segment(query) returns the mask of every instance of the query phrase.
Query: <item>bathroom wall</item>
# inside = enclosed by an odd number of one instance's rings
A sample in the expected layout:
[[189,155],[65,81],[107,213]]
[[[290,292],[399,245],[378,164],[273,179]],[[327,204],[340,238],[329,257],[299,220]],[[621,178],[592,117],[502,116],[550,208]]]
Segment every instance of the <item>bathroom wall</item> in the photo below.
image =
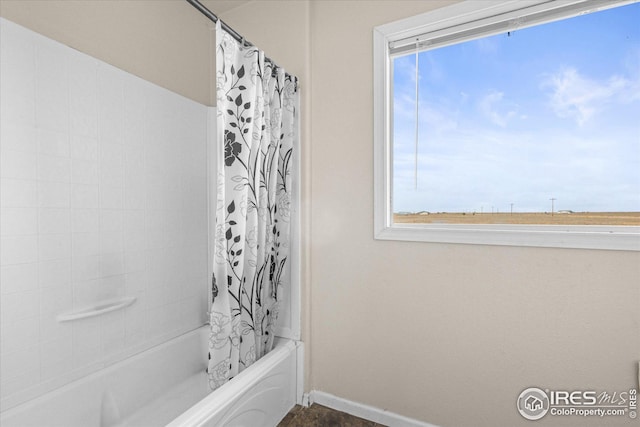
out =
[[[0,119],[1,295],[0,389],[3,409],[203,324],[206,320],[207,300],[207,107],[124,72],[112,66],[2,19],[0,23]],[[56,315],[126,295],[138,298],[129,308],[97,317],[60,324]]]
[[[310,1],[308,10],[309,44],[296,53],[288,42],[271,43],[293,32],[287,24],[291,12],[290,1],[254,2],[225,15],[232,26],[258,44],[269,44],[269,54],[276,58],[288,56],[295,65],[310,51],[310,80],[303,81],[303,91],[310,99],[310,133],[305,145],[303,164],[310,179],[304,197],[310,198],[305,232],[310,242],[306,313],[309,326],[304,344],[308,356],[306,389],[322,391],[441,426],[602,426],[602,419],[577,417],[547,417],[535,422],[523,419],[516,410],[516,398],[524,388],[535,386],[573,390],[584,388],[625,391],[637,385],[637,362],[640,357],[640,252],[530,248],[379,241],[373,240],[373,154],[372,37],[373,27],[450,4],[444,1],[329,1]],[[606,419],[607,426],[634,425],[638,422],[627,417]]]
[[381,1],[318,1],[312,3],[312,135],[311,148],[312,176],[311,239],[312,243],[311,322],[312,379],[309,387],[442,426],[617,426],[638,424],[629,418],[546,417],[536,422],[526,420],[516,411],[516,398],[527,387],[574,390],[585,389],[623,391],[637,386],[637,363],[640,356],[640,252],[508,247],[380,241],[373,240],[373,163],[372,28],[440,6],[445,2]]
[[[266,50],[270,56],[301,77],[303,104],[303,297],[306,390],[319,390],[443,426],[521,426],[532,425],[517,414],[515,400],[522,389],[531,386],[578,388],[587,387],[618,390],[637,385],[636,363],[640,355],[640,254],[631,252],[526,248],[377,241],[373,240],[372,27],[449,4],[444,1],[260,1],[221,14],[233,27]],[[210,65],[212,50],[196,48],[199,37],[208,37],[208,22],[182,0],[155,2],[157,8],[147,8],[148,2],[44,1],[0,1],[0,14],[24,17],[40,15],[35,24],[60,33],[81,50],[95,49],[99,58],[113,57],[119,66],[137,74],[199,101],[210,88],[207,74],[187,74]],[[176,48],[188,50],[177,69],[165,64],[178,54],[163,51],[164,40],[146,36],[164,20],[171,32],[182,28],[196,44],[181,43]],[[551,419],[547,417],[533,424],[577,426],[601,425],[600,420],[571,417]],[[131,36],[140,30],[140,50],[128,48],[125,39],[111,45],[109,34],[114,27]],[[126,6],[132,13],[131,19],[117,21]],[[155,51],[151,59],[140,61],[145,49]],[[80,16],[91,25],[69,23]],[[630,421],[610,420],[611,425],[627,425]],[[215,11],[216,2],[204,1]]]
[[[164,0],[158,1],[138,0],[116,1],[88,0],[0,0],[0,16],[31,29],[52,39],[99,59],[148,81],[206,105],[215,105],[215,80],[211,72],[213,68],[212,55],[215,44],[211,29],[211,24],[184,0]],[[222,1],[224,7],[233,7],[234,2]]]

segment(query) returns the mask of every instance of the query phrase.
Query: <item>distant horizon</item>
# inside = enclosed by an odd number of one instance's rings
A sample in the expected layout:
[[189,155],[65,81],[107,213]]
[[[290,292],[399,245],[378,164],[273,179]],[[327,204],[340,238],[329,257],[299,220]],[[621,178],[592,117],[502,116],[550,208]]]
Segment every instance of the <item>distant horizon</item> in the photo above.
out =
[[[426,212],[426,213],[435,214],[441,213],[454,214],[458,213],[465,214],[473,213],[478,214],[528,214],[547,213],[551,214],[551,211],[514,211],[512,212],[508,210],[488,211],[473,211],[469,210],[463,211],[437,211],[421,210],[419,211],[394,211],[393,214],[418,214]],[[554,213],[564,212],[581,213],[601,213],[616,214],[629,213],[640,214],[640,210],[636,211],[587,211],[579,210],[561,209],[559,210],[553,210]]]
[[416,212],[397,212],[393,214],[393,222],[397,224],[431,224],[490,225],[555,225],[578,226],[640,226],[640,212],[587,212],[564,210],[550,212],[512,212],[507,211],[493,212],[430,212],[426,211]]
[[[416,67],[414,54],[394,58],[393,210],[410,212],[427,211],[470,212],[491,211],[492,206],[509,212],[511,202],[519,212],[551,212],[551,198],[555,199],[554,211],[567,210],[586,212],[640,212],[640,40],[640,2],[568,19],[422,52],[419,56],[419,136],[417,160],[415,144],[416,109],[415,98]],[[414,170],[418,163],[417,186]]]

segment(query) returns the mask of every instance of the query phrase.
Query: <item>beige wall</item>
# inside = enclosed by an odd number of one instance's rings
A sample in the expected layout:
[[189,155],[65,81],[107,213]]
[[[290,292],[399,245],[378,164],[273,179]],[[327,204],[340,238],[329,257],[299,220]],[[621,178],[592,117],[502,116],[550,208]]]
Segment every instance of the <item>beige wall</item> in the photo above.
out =
[[211,35],[209,22],[198,13],[185,0],[129,0],[125,1],[111,0],[0,0],[0,16],[12,21],[163,87],[206,105],[212,105],[212,93],[210,66],[215,41]]
[[[307,354],[307,390],[315,389],[443,426],[532,426],[517,413],[514,399],[528,386],[571,389],[586,388],[620,391],[637,385],[636,363],[640,357],[640,254],[629,252],[572,250],[373,241],[372,27],[442,6],[446,1],[303,1],[254,1],[221,15],[230,25],[267,51],[268,55],[301,77],[303,102],[303,333]],[[209,42],[210,25],[193,15],[189,7],[166,1],[151,14],[137,2],[108,2],[89,14],[97,19],[90,28],[78,28],[63,10],[46,27],[51,36],[98,57],[156,83],[206,104],[212,99],[209,72],[212,60]],[[546,417],[535,425],[602,426],[602,420]],[[1,1],[0,12],[16,22],[26,9]],[[142,39],[155,53],[125,46],[124,40]],[[52,16],[44,2],[28,2],[37,16]],[[106,43],[104,35],[115,27],[124,35]],[[627,425],[629,420],[609,419],[610,425]],[[122,15],[135,10],[136,22]],[[75,4],[74,12],[88,6]],[[94,41],[77,34],[90,34]]]
[[[372,28],[438,6],[437,2],[362,1],[318,1],[312,3],[312,61],[311,164],[312,168],[311,261],[311,388],[443,426],[503,426],[532,425],[516,412],[516,397],[525,387],[536,386],[574,390],[581,388],[624,390],[637,385],[636,363],[640,357],[640,254],[629,252],[546,249],[373,241]],[[602,425],[602,420],[547,417],[535,425]],[[630,423],[629,418],[615,421],[619,426]]]
[[[531,425],[516,412],[516,398],[524,388],[535,385],[552,388],[624,390],[636,385],[636,364],[640,354],[639,295],[640,257],[638,253],[373,241],[372,62],[372,27],[439,7],[447,2],[425,1],[317,1],[309,2],[309,44],[301,46],[278,37],[304,33],[304,29],[288,22],[289,17],[304,19],[304,7],[291,11],[292,1],[253,2],[222,17],[277,60],[300,75],[307,108],[304,140],[305,220],[308,255],[304,294],[307,390],[322,391],[443,426],[502,426]],[[536,425],[601,425],[601,420],[573,418],[557,419],[545,418]],[[309,68],[303,68],[308,50],[312,52]],[[625,425],[631,421],[623,419],[611,425]]]

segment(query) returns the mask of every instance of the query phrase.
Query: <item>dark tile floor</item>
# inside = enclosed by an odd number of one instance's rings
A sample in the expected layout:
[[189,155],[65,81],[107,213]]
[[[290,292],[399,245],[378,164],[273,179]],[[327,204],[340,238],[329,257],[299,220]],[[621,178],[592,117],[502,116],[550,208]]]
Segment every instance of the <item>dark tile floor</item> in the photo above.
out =
[[317,404],[314,404],[307,408],[297,405],[293,408],[285,418],[279,423],[277,427],[375,427],[384,427],[383,425],[328,408]]

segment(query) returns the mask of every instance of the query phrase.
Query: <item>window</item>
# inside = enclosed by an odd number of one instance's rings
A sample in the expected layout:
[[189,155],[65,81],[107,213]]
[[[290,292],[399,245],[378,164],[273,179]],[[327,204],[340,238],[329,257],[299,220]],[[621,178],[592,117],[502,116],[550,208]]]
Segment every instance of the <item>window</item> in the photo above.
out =
[[640,33],[636,24],[640,16],[640,3],[625,1],[596,1],[590,0],[554,2],[536,0],[524,2],[468,1],[374,29],[375,238],[382,239],[461,243],[630,250],[640,250],[640,121]]

